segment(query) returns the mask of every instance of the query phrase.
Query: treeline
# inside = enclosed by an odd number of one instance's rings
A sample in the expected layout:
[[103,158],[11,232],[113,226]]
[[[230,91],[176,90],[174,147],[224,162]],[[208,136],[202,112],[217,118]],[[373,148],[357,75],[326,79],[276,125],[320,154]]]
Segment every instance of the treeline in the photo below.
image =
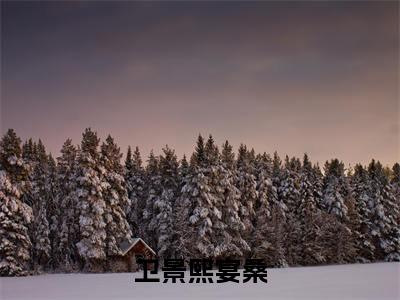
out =
[[306,153],[302,159],[285,157],[283,162],[278,155],[258,154],[241,144],[236,155],[227,141],[219,149],[211,136],[206,141],[199,135],[195,149],[188,161],[185,156],[179,161],[173,149],[166,146],[158,157],[151,152],[144,167],[139,149],[128,149],[124,164],[120,149],[110,135],[102,144],[96,133],[89,128],[84,131],[80,146],[75,146],[69,138],[62,147],[60,156],[55,159],[48,154],[42,142],[29,139],[23,143],[11,128],[0,141],[0,275],[15,276],[47,271],[73,272],[80,271],[104,271],[108,257],[120,254],[119,244],[134,237],[141,237],[157,252],[160,259],[171,257],[196,258],[263,258],[269,266],[274,267],[381,261],[400,261],[400,166],[397,162],[391,170],[373,159],[367,167],[359,165],[347,170],[338,158],[326,162],[322,171],[318,165],[312,163]]

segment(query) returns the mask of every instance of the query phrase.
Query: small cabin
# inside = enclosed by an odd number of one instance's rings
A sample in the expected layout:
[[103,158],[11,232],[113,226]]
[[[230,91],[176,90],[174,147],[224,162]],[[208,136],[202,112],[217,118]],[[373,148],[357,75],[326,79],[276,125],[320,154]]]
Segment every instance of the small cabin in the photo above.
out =
[[125,240],[120,243],[119,247],[121,251],[121,254],[110,257],[108,262],[109,270],[113,272],[134,272],[138,271],[139,267],[136,261],[140,258],[145,259],[155,259],[156,255],[155,251],[146,243],[140,238],[135,238],[131,240]]

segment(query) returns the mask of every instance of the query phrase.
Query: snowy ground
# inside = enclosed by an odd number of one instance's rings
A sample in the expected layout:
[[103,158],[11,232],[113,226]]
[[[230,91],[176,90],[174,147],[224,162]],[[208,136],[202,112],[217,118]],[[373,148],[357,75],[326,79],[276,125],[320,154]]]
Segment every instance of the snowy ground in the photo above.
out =
[[35,276],[23,278],[0,278],[0,300],[17,299],[38,299],[42,300],[73,299],[175,299],[299,299],[400,299],[399,283],[400,279],[400,263],[379,263],[379,264],[335,266],[277,269],[268,270],[268,284],[260,283],[255,284],[243,283],[206,284],[134,283],[134,277],[139,277],[141,273],[129,274],[62,274]]

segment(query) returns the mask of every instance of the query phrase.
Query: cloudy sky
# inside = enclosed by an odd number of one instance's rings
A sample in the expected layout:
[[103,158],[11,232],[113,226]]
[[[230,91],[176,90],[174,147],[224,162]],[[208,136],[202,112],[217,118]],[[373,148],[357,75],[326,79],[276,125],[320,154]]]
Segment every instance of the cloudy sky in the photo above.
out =
[[97,130],[101,138],[110,132],[125,151],[127,145],[139,145],[146,156],[152,148],[158,153],[167,142],[179,155],[191,153],[197,135],[212,133],[219,145],[227,138],[236,148],[242,141],[259,152],[266,151],[299,156],[307,151],[314,160],[322,162],[333,157],[338,157],[347,163],[368,162],[373,156],[387,165],[399,160],[399,48],[399,2],[391,2],[200,2],[2,2],[1,23],[1,133],[12,126],[22,138],[41,138],[56,156],[64,140],[69,137],[79,144],[83,129],[89,126]]

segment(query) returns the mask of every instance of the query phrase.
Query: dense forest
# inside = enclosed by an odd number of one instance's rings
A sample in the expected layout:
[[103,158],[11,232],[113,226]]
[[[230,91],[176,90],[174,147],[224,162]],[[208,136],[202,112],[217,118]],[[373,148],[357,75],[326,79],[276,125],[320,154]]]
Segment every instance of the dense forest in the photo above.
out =
[[151,152],[144,164],[139,149],[129,148],[125,158],[111,135],[102,143],[95,132],[89,128],[84,131],[80,146],[74,145],[69,138],[61,148],[60,156],[55,159],[49,154],[41,141],[28,140],[23,143],[11,128],[0,140],[0,275],[15,276],[48,272],[88,272],[99,269],[108,257],[120,253],[119,244],[134,237],[141,237],[156,251],[160,259],[171,257],[184,258],[263,258],[269,267],[277,267],[400,260],[400,166],[397,162],[392,168],[385,167],[378,161],[372,160],[367,167],[359,164],[348,168],[338,158],[327,161],[322,169],[305,154],[302,159],[287,156],[281,160],[276,152],[271,156],[265,153],[259,154],[241,144],[236,154],[228,141],[218,148],[211,135],[206,139],[199,135],[193,154],[187,158],[178,159],[173,149],[166,146],[158,157]]

